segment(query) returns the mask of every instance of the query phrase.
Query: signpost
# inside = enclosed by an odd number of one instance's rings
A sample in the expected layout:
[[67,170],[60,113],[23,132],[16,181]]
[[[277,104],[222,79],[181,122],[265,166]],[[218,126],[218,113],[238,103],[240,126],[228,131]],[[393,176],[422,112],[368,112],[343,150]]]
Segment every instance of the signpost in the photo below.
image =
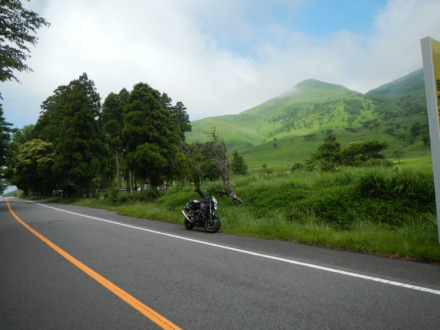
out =
[[439,42],[428,37],[421,39],[422,56],[423,62],[425,87],[427,104],[429,126],[431,146],[431,151],[433,168],[436,202],[437,216],[438,238],[440,242],[440,167],[440,82],[440,42]]

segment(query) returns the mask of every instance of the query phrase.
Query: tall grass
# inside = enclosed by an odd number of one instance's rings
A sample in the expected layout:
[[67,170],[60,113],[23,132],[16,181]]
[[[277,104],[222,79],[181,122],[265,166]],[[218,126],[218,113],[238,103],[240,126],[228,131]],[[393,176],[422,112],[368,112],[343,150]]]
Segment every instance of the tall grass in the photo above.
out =
[[[415,258],[421,260],[440,261],[440,247],[438,243],[433,180],[431,168],[406,168],[401,170],[380,168],[344,169],[333,173],[311,172],[276,172],[267,176],[261,172],[245,176],[233,177],[232,184],[236,193],[245,203],[236,206],[225,196],[217,193],[221,188],[217,182],[206,183],[203,188],[210,194],[216,195],[219,201],[219,208],[217,212],[222,221],[221,231],[232,234],[273,239],[289,240],[309,244],[379,254]],[[113,209],[125,215],[183,223],[183,219],[180,212],[188,200],[198,197],[191,186],[176,186],[166,191],[133,195],[130,200],[122,201],[109,195],[106,200],[111,201]]]

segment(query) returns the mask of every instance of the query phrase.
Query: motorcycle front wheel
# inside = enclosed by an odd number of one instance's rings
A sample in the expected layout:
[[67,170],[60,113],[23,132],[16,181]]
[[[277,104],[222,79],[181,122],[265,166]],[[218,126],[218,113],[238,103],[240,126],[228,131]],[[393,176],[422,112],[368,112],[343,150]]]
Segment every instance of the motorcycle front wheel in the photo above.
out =
[[214,216],[211,221],[208,220],[204,223],[205,231],[209,233],[213,233],[217,232],[220,229],[221,225],[220,217]]

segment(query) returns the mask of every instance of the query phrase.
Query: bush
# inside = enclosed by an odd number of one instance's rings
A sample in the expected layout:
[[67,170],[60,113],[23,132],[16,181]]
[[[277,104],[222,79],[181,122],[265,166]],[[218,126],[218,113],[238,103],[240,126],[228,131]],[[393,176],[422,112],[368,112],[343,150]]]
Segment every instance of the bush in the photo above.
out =
[[306,169],[306,167],[304,163],[300,162],[296,162],[296,163],[292,165],[291,169],[292,173],[294,171],[305,171]]
[[393,225],[399,225],[410,222],[412,219],[417,218],[421,215],[431,214],[435,214],[435,194],[433,176],[431,172],[427,170],[416,170],[408,169],[401,171],[394,171],[377,169],[372,170],[360,175],[354,188],[353,195],[364,204],[371,206],[366,211],[364,217],[377,223],[385,223]]
[[138,202],[144,202],[153,201],[159,198],[164,193],[160,190],[156,189],[151,189],[138,191],[131,193],[125,192],[121,192],[116,189],[111,189],[113,190],[108,191],[104,194],[108,199],[112,205],[119,205],[127,203]]
[[394,164],[391,160],[383,158],[377,158],[375,159],[371,159],[367,161],[360,166],[364,167],[392,167]]
[[431,171],[425,170],[419,170],[407,169],[400,171],[387,171],[378,169],[367,172],[359,177],[355,190],[356,194],[361,198],[365,197],[369,198],[386,200],[397,199],[406,200],[411,204],[417,203],[433,208],[435,201],[435,194],[433,176]]

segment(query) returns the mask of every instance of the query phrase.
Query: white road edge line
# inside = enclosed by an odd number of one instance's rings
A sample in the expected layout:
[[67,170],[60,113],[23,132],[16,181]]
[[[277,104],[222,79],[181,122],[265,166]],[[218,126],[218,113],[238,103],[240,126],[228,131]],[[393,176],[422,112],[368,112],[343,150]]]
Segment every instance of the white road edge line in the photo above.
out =
[[217,244],[198,240],[148,229],[121,223],[101,218],[86,215],[53,207],[38,203],[35,204],[42,206],[63,212],[95,220],[144,231],[160,235],[197,243],[232,251],[264,258],[292,264],[324,271],[357,278],[381,283],[414,290],[433,294],[440,295],[440,290],[438,290],[417,286],[389,280],[355,273],[317,265],[268,255],[245,250],[235,248]]

